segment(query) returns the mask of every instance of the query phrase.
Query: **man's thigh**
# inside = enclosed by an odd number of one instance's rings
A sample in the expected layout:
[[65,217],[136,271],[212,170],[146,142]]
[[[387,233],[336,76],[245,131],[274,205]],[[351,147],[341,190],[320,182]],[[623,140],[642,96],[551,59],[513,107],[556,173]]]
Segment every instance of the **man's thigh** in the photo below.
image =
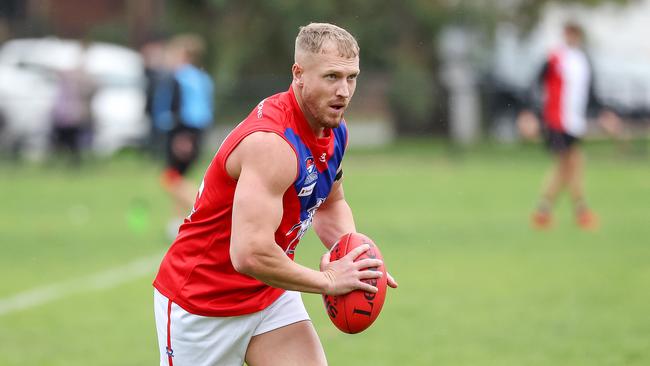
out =
[[[322,358],[323,363],[314,363],[306,362],[290,363],[272,357],[260,358],[265,362],[250,365],[325,365],[323,351],[298,292],[287,291],[268,307],[260,312],[242,316],[228,317],[205,317],[189,313],[155,290],[154,295],[155,313],[159,344],[161,365],[223,366],[242,365],[251,341],[257,337],[266,342],[259,342],[261,351],[270,346],[273,352],[285,353],[299,360],[303,359],[299,352],[293,355],[292,350],[283,348],[284,345],[274,346],[270,341],[276,337],[260,337],[287,328],[293,332],[281,331],[280,339],[286,336],[304,338],[284,340],[284,344],[289,344],[293,347],[306,347],[304,351]],[[254,350],[251,354],[264,354],[260,351]]]
[[291,366],[322,366],[327,365],[325,354],[316,332],[310,320],[304,320],[261,334],[254,336],[251,340],[246,353],[246,363],[250,366],[272,366],[276,365]]
[[211,366],[216,365],[239,366],[243,364],[247,345],[253,335],[260,318],[260,314],[253,314],[246,316],[222,318],[203,317],[189,313],[156,291],[155,296],[155,314],[160,355],[160,365],[189,366]]

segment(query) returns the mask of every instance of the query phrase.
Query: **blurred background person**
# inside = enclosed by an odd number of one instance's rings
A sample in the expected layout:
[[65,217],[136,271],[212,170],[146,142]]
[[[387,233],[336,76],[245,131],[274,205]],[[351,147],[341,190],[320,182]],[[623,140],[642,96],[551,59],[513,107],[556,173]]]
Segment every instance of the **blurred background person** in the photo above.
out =
[[[579,146],[580,140],[587,130],[588,110],[599,111],[598,120],[606,131],[614,133],[620,130],[620,120],[613,111],[604,107],[595,95],[593,69],[589,59],[584,49],[584,32],[581,26],[573,22],[566,22],[563,29],[564,43],[551,52],[540,71],[531,91],[528,107],[523,109],[518,118],[518,127],[523,136],[531,138],[541,131],[546,146],[554,157],[554,162],[544,184],[539,202],[531,218],[533,226],[540,229],[550,228],[552,221],[552,210],[558,196],[565,188],[570,194],[575,212],[576,223],[583,229],[595,229],[598,225],[597,217],[587,204],[584,189],[584,158]],[[537,116],[530,107],[541,90],[541,117],[542,123],[538,122]]]
[[166,61],[166,54],[168,43],[168,39],[161,34],[153,34],[140,48],[140,53],[142,57],[144,69],[144,74],[146,82],[145,91],[146,98],[145,111],[149,121],[149,132],[146,143],[146,148],[153,158],[159,158],[165,155],[166,138],[174,123],[174,117],[171,109],[174,84],[174,80],[172,71]]
[[[170,90],[169,106],[173,123],[167,135],[167,162],[162,177],[162,185],[174,200],[174,217],[168,225],[168,234],[174,238],[184,216],[188,214],[193,204],[197,188],[196,184],[187,178],[188,171],[199,156],[202,138],[205,132],[213,122],[213,106],[214,84],[211,78],[204,70],[199,67],[200,61],[205,49],[204,42],[199,36],[190,34],[176,36],[170,40],[167,51],[172,72],[173,80]],[[159,88],[167,88],[169,84],[161,81]],[[156,93],[163,92],[157,89]],[[162,107],[158,113],[163,112]]]
[[74,66],[70,69],[62,70],[57,73],[57,88],[53,106],[51,119],[52,123],[52,145],[56,153],[66,154],[73,166],[80,166],[82,158],[82,149],[91,145],[93,125],[91,104],[96,88],[93,80],[86,70],[86,54],[89,44],[82,40],[80,53]]

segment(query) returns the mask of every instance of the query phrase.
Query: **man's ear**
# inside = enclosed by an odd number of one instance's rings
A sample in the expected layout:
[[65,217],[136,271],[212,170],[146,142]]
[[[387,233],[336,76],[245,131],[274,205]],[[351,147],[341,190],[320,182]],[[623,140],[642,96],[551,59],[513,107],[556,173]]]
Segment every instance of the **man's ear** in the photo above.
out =
[[302,81],[303,73],[303,69],[298,63],[294,63],[292,67],[292,71],[293,79],[299,86],[303,86],[303,79]]

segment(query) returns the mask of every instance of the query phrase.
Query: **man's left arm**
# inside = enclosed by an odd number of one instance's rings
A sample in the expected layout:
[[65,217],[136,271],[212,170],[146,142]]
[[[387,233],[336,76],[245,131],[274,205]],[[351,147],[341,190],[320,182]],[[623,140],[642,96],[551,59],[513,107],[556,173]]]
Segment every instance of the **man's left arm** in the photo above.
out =
[[[314,230],[324,245],[329,249],[336,243],[339,238],[348,233],[352,233],[356,232],[356,228],[351,208],[345,199],[342,183],[340,177],[341,171],[338,172],[337,178],[327,199],[320,207],[314,217],[313,226]],[[388,287],[397,288],[398,284],[391,275],[387,272]]]
[[325,201],[319,208],[314,218],[313,223],[314,230],[324,245],[329,249],[334,245],[339,238],[345,234],[356,232],[356,228],[353,216],[352,211],[345,198],[342,184],[340,179],[333,183],[332,189],[328,197]]
[[624,139],[622,122],[618,114],[612,108],[601,101],[596,92],[596,83],[593,68],[591,66],[591,72],[588,93],[588,109],[592,114],[596,116],[596,119],[602,129],[611,136],[619,140]]

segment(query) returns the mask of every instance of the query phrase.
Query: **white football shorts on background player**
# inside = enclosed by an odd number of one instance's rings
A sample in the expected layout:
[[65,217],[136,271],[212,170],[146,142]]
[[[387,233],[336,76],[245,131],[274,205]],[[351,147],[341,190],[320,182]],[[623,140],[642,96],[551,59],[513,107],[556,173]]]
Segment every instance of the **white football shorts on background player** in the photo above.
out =
[[154,305],[161,366],[239,366],[243,365],[247,347],[252,337],[276,329],[298,322],[310,319],[304,306],[299,292],[287,291],[268,307],[261,311],[247,315],[230,317],[206,317],[189,313],[156,290],[154,290]]

